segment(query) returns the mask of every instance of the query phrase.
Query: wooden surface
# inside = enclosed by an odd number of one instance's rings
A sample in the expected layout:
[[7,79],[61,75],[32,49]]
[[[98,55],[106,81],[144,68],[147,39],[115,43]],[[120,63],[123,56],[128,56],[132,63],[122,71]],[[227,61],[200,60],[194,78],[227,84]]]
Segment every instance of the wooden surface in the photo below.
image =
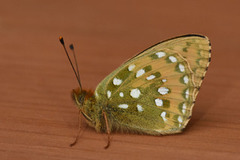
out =
[[[1,1],[0,12],[0,129],[0,160],[30,160],[94,159],[219,159],[240,159],[240,41],[240,18],[239,1],[219,1],[215,0],[201,1],[184,0],[180,1],[161,1],[157,0],[143,1],[54,1],[22,1],[14,0],[10,1]],[[195,33],[207,35],[212,43],[212,62],[193,110],[193,116],[184,133],[178,135],[157,137],[152,136],[121,134],[112,134],[112,146],[107,150],[103,149],[107,139],[105,135],[96,133],[94,129],[86,127],[83,132],[77,145],[71,148],[69,144],[74,140],[77,130],[77,110],[70,96],[71,90],[77,87],[77,83],[63,50],[58,41],[58,36],[63,35],[67,43],[74,42],[80,67],[81,78],[84,88],[94,89],[102,79],[127,59],[148,47],[158,42],[169,38],[188,33]]]

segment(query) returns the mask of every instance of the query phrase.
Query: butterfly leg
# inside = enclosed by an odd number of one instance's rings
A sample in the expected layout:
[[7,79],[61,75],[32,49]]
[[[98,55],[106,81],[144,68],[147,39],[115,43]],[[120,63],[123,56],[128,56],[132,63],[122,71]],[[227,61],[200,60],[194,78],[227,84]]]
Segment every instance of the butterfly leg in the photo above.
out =
[[107,118],[106,114],[103,110],[103,115],[105,120],[107,132],[108,140],[107,145],[103,148],[107,149],[110,145],[110,131]]
[[78,130],[77,135],[74,142],[70,144],[70,147],[74,146],[77,142],[81,131],[81,120],[82,122],[81,110],[79,110],[78,119]]

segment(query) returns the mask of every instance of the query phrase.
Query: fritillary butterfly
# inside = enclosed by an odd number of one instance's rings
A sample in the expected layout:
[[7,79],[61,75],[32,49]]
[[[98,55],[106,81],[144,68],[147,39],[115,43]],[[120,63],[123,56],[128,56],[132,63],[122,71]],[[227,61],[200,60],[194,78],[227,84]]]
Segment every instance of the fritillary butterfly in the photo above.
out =
[[[208,68],[211,58],[211,47],[209,39],[205,36],[199,35],[185,35],[161,42],[143,51],[124,63],[100,82],[94,93],[90,91],[83,90],[81,86],[79,72],[73,66],[71,60],[69,59],[79,83],[80,87],[72,92],[73,97],[81,113],[85,118],[88,124],[96,129],[97,132],[104,132],[109,134],[113,131],[125,131],[153,135],[162,135],[179,133],[186,127],[191,117],[193,107],[203,79]],[[60,40],[66,50],[62,36]],[[108,143],[107,148],[111,142],[108,138]]]

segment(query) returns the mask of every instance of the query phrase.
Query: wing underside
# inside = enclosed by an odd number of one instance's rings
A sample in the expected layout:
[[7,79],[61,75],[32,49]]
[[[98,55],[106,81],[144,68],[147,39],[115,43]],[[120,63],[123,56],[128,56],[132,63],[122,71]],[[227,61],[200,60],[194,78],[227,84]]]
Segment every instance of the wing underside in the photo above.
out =
[[170,134],[180,132],[187,124],[192,114],[192,110],[199,88],[200,87],[210,61],[210,43],[207,37],[196,35],[189,35],[176,38],[162,42],[151,47],[127,61],[103,80],[98,86],[95,92],[96,98],[100,103],[105,102],[104,106],[110,120],[116,128],[125,128],[129,130],[134,130],[149,134]]

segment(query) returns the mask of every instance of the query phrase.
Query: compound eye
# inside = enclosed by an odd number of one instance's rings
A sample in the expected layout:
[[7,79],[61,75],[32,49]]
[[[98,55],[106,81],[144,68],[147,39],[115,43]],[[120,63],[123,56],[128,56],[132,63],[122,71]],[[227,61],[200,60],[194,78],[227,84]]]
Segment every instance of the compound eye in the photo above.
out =
[[83,104],[84,100],[84,96],[79,96],[78,101],[80,104]]

